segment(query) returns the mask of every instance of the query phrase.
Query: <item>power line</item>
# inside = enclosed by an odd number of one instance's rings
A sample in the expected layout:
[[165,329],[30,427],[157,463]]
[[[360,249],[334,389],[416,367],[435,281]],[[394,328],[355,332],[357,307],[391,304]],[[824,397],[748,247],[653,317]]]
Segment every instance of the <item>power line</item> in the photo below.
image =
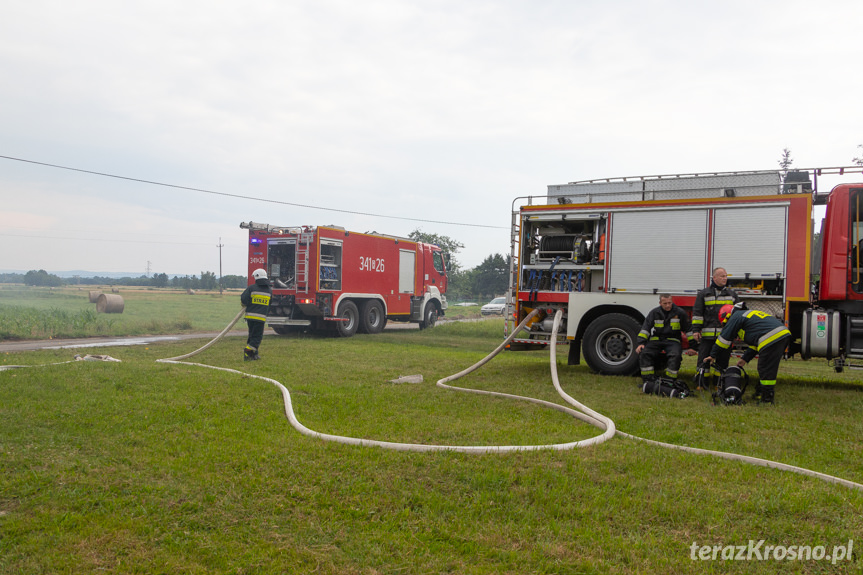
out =
[[509,229],[505,227],[467,223],[453,222],[377,214],[372,213],[324,207],[269,199],[215,191],[148,180],[76,168],[8,156],[0,155],[0,158],[15,161],[101,176],[172,188],[192,191],[221,196],[304,208],[383,218],[460,226],[499,229]]

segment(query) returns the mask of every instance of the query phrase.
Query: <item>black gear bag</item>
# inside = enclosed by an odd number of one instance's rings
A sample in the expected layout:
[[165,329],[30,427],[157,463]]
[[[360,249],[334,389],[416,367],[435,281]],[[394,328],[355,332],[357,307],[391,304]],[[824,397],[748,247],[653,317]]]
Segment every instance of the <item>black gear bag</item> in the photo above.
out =
[[683,399],[692,393],[689,387],[682,381],[678,379],[664,378],[652,380],[644,382],[642,389],[644,393],[666,397]]

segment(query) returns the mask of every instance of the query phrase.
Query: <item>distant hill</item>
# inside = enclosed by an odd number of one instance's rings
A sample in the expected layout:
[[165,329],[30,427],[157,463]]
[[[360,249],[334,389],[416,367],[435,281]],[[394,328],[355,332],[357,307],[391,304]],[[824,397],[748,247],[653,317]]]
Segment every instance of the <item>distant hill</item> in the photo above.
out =
[[[102,277],[116,279],[128,277],[129,278],[138,278],[146,274],[142,272],[96,272],[84,270],[71,270],[67,271],[45,270],[49,273],[65,279],[77,277],[89,278],[92,277]],[[28,270],[16,270],[2,269],[0,273],[9,273],[26,274]],[[197,272],[194,274],[175,274],[167,273],[168,277],[183,277],[188,276],[197,275],[201,272]]]

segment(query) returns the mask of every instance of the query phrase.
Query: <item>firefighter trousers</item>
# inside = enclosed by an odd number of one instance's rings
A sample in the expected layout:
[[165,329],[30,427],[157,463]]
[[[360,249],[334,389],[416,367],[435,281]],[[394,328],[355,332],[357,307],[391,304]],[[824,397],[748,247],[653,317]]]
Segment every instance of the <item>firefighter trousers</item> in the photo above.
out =
[[265,325],[265,321],[262,321],[250,319],[246,319],[248,327],[248,331],[247,346],[252,348],[257,351],[262,341]]
[[780,363],[790,339],[790,334],[774,342],[760,350],[758,356],[758,374],[761,385],[768,386],[775,386]]
[[655,339],[647,341],[639,357],[640,370],[642,378],[649,379],[655,377],[655,370],[657,361],[664,350],[666,359],[666,372],[669,377],[676,378],[678,373],[682,358],[682,345],[679,340],[667,339]]

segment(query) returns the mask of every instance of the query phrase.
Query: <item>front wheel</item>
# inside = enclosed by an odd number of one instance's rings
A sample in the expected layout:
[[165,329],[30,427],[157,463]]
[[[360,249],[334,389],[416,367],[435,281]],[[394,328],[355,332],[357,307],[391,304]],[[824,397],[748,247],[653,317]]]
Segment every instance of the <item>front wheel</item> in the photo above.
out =
[[339,336],[344,337],[351,337],[356,333],[359,325],[359,312],[355,303],[351,301],[344,301],[339,307],[339,311],[337,316],[343,320],[336,322],[336,330]]
[[425,318],[419,324],[420,329],[432,328],[435,326],[438,314],[436,306],[431,301],[427,303],[423,316]]
[[638,356],[635,351],[640,325],[635,319],[627,315],[616,313],[612,313],[599,317],[590,324],[584,334],[583,343],[584,358],[588,366],[594,371],[601,374],[626,376],[638,374],[639,368]]

